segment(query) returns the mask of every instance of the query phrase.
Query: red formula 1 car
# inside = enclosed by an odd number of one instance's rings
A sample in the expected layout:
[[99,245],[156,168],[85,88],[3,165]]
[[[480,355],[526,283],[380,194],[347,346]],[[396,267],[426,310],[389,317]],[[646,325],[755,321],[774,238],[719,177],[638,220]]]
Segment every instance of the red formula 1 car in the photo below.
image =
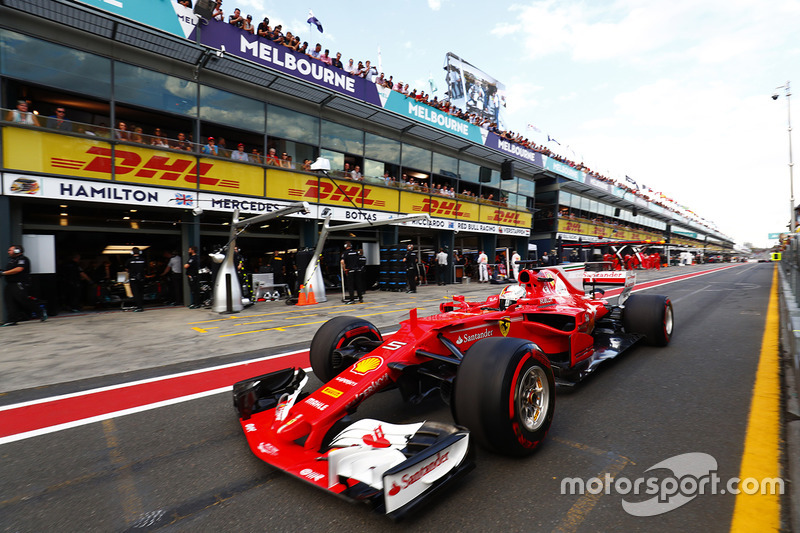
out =
[[[667,296],[629,295],[632,284],[630,273],[588,275],[588,282],[627,282],[618,306],[598,297],[596,288],[587,295],[583,289],[583,268],[552,267],[538,270],[522,270],[518,283],[481,302],[467,302],[462,296],[441,305],[441,313],[420,319],[414,309],[395,334],[385,339],[376,327],[364,319],[341,316],[328,321],[316,332],[310,347],[311,366],[324,386],[309,394],[302,391],[308,379],[302,368],[287,369],[234,384],[234,403],[251,449],[262,460],[319,487],[349,499],[370,503],[394,519],[403,516],[450,482],[473,468],[473,442],[500,453],[522,457],[533,452],[546,435],[554,414],[556,381],[574,384],[599,364],[643,339],[654,345],[667,345],[672,333],[672,306]],[[405,401],[416,402],[436,393],[450,404],[456,424],[433,422],[397,425],[370,419],[351,420],[359,404],[375,393],[391,388],[399,389]]]

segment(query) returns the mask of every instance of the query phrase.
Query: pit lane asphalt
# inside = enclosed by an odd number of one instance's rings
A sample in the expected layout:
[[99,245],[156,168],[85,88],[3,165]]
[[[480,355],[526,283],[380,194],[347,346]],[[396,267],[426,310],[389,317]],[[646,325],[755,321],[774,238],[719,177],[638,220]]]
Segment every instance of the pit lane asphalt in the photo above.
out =
[[[329,293],[327,302],[306,306],[287,306],[284,301],[260,302],[235,314],[222,314],[203,309],[180,307],[147,308],[142,314],[115,310],[53,316],[43,323],[35,321],[21,323],[17,326],[0,328],[0,338],[3,348],[0,358],[0,405],[4,405],[116,383],[243,360],[257,356],[297,349],[307,349],[316,330],[328,319],[341,315],[358,316],[369,320],[385,332],[407,318],[410,309],[416,307],[421,317],[438,312],[439,304],[461,293],[470,301],[482,301],[489,295],[499,293],[506,284],[460,284],[420,286],[414,295],[403,292],[367,291],[364,304],[344,305],[340,293]],[[710,264],[637,272],[637,283],[716,268],[720,265]]]
[[[0,450],[0,530],[117,531],[436,531],[728,531],[734,500],[729,496],[706,496],[659,517],[636,518],[622,512],[619,494],[572,496],[559,494],[559,485],[564,476],[586,478],[620,474],[632,479],[647,475],[647,468],[683,452],[709,452],[720,462],[719,475],[725,479],[737,476],[772,267],[767,265],[747,265],[649,291],[669,295],[676,304],[676,336],[668,348],[637,347],[633,352],[607,364],[574,391],[559,394],[553,426],[542,448],[527,460],[502,457],[479,450],[478,468],[428,509],[397,526],[359,506],[347,505],[260,462],[249,451],[230,405],[230,396],[221,394],[4,445]],[[450,419],[449,410],[436,401],[413,407],[401,403],[396,391],[374,396],[359,409],[358,417],[377,417],[393,423]],[[657,277],[673,276],[709,268],[692,267],[662,271]],[[422,287],[416,298],[426,298],[442,288],[431,287],[430,295]],[[390,302],[411,297],[395,293],[387,295]],[[500,288],[483,286],[477,290],[489,294]],[[343,312],[356,315],[351,305]]]

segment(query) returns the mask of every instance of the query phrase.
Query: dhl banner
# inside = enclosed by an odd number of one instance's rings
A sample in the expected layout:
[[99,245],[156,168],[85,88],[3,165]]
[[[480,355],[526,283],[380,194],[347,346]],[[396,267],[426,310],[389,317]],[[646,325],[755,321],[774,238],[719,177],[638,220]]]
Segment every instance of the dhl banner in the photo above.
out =
[[351,208],[357,207],[365,209],[398,213],[398,200],[397,191],[385,188],[367,185],[347,180],[342,180],[325,177],[317,177],[278,170],[267,169],[267,196],[273,198],[280,198],[295,201],[306,201],[314,203]]
[[558,219],[558,232],[592,236],[602,239],[627,240],[661,240],[663,236],[655,233],[620,227],[614,228],[601,225],[596,225],[588,221],[580,220]]
[[480,205],[480,216],[479,220],[486,223],[523,228],[531,228],[532,215],[529,213],[507,209],[501,207],[488,205]]
[[39,173],[68,175],[82,178],[111,179],[122,181],[161,187],[199,188],[205,190],[257,195],[263,195],[263,169],[259,167],[203,158],[199,159],[193,155],[170,152],[129,145],[117,145],[112,154],[111,144],[100,140],[93,140],[18,128],[3,128],[5,166],[10,169]]
[[3,154],[5,168],[44,174],[59,174],[80,177],[92,177],[98,179],[111,179],[110,172],[94,173],[90,176],[84,169],[89,161],[94,159],[93,150],[110,151],[110,143],[55,134],[43,133],[33,130],[3,127]]
[[[380,220],[401,214],[430,214],[432,221],[426,225],[433,228],[512,235],[530,235],[531,214],[421,193],[336,179],[197,156],[193,154],[161,150],[125,144],[112,145],[108,140],[83,138],[7,126],[3,131],[3,153],[6,168],[30,173],[27,178],[19,174],[13,181],[15,187],[7,189],[4,194],[36,194],[42,177],[54,174],[94,180],[106,180],[121,184],[107,189],[108,197],[124,202],[138,188],[123,185],[132,183],[162,190],[159,199],[163,197],[163,188],[182,188],[174,193],[188,202],[200,191],[242,195],[232,198],[223,204],[245,203],[251,211],[261,212],[289,202],[303,201],[333,208],[333,220]],[[74,191],[79,198],[89,201],[103,201],[103,187],[76,184],[74,188],[69,187],[70,178],[59,178],[57,185],[68,197]]]
[[[614,228],[600,225],[596,225],[584,220],[558,219],[558,232],[564,234],[578,235],[595,237],[599,240],[607,239],[620,240],[644,240],[659,241],[663,240],[663,235],[657,233],[626,228]],[[677,238],[673,235],[671,239],[671,244],[676,245],[696,246],[699,242],[683,238]]]
[[427,213],[432,217],[473,221],[477,221],[478,209],[479,205],[459,201],[452,198],[431,196],[423,194],[404,191],[400,193],[400,207],[402,212],[410,214]]

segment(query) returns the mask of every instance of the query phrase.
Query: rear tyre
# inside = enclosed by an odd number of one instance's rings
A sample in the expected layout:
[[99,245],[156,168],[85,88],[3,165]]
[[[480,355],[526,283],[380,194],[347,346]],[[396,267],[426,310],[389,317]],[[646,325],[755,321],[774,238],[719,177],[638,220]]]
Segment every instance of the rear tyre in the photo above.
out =
[[626,332],[644,334],[646,343],[655,346],[665,346],[669,344],[673,331],[674,318],[672,304],[668,297],[661,295],[651,295],[633,294],[625,301],[622,317],[622,323]]
[[349,357],[342,355],[339,350],[350,346],[359,340],[381,341],[382,337],[378,329],[371,323],[365,320],[353,317],[341,316],[327,321],[315,334],[312,340],[310,348],[310,362],[315,375],[325,384],[354,363],[365,352]]
[[495,337],[479,340],[467,351],[457,373],[453,398],[453,410],[456,423],[467,427],[477,442],[484,447],[502,454],[514,456],[523,456],[531,454],[543,440],[552,422],[555,404],[555,387],[553,371],[547,358],[535,344],[524,339]]

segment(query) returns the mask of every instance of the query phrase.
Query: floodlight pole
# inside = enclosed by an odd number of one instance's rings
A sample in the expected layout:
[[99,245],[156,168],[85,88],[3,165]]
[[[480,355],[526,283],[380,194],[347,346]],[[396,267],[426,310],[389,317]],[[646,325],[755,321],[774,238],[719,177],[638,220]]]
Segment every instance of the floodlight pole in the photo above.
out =
[[790,85],[790,81],[787,81],[785,85],[779,86],[775,89],[785,89],[787,104],[787,117],[789,146],[789,163],[790,185],[790,229],[792,234],[794,234],[797,227],[795,211],[795,206],[793,186],[793,162],[792,141],[791,132],[792,134],[790,100],[791,94]]

